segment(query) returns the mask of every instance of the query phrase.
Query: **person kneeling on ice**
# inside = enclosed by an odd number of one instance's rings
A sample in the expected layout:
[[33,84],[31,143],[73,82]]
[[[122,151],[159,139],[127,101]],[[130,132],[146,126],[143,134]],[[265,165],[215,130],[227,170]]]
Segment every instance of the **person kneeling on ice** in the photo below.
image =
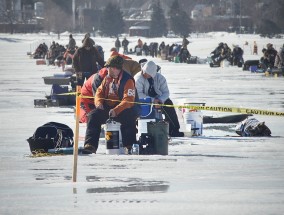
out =
[[108,73],[108,69],[104,67],[99,72],[92,75],[84,84],[81,90],[81,94],[82,96],[80,104],[80,123],[86,123],[87,121],[89,111],[90,113],[94,108],[95,110],[94,97],[95,95],[98,87],[100,86],[103,80],[106,76]]
[[126,72],[122,70],[123,62],[123,58],[119,56],[114,56],[109,58],[105,65],[109,73],[98,88],[95,97],[95,103],[96,109],[90,112],[88,116],[87,126],[85,138],[84,149],[91,153],[96,153],[98,146],[101,129],[101,125],[105,123],[111,116],[116,121],[121,123],[121,130],[123,146],[127,148],[130,152],[133,143],[136,143],[136,120],[139,115],[138,110],[138,105],[134,103],[137,99],[134,79]]
[[[173,105],[173,103],[169,97],[169,91],[166,79],[163,75],[157,72],[157,65],[152,61],[147,61],[142,67],[142,71],[134,76],[136,87],[138,93],[139,99],[143,99],[147,97],[151,97],[155,105],[156,104]],[[165,116],[165,121],[169,122],[169,135],[172,137],[183,137],[184,133],[179,131],[180,126],[176,112],[174,107],[163,106],[161,105],[162,112]]]

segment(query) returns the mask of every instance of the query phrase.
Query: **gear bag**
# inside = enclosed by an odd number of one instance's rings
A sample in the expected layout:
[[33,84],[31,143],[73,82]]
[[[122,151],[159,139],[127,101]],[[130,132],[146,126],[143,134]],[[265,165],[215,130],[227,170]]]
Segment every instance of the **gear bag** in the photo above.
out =
[[237,134],[244,137],[251,136],[271,136],[271,132],[269,128],[265,125],[265,122],[261,122],[258,120],[254,118],[247,118],[238,124],[235,129]]
[[37,151],[41,151],[48,152],[48,149],[56,149],[60,148],[73,147],[73,137],[74,135],[72,129],[68,126],[67,125],[55,122],[49,122],[37,128],[35,132],[32,137],[28,138],[27,140],[29,144],[31,153],[35,153]]

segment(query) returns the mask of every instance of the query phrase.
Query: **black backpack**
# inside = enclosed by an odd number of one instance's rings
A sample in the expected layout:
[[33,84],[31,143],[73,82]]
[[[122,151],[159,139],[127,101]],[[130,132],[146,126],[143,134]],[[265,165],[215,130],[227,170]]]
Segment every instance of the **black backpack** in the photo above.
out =
[[32,137],[28,138],[27,140],[29,144],[31,153],[34,153],[38,151],[48,152],[48,149],[64,148],[69,147],[73,147],[73,137],[74,135],[72,129],[68,126],[67,125],[55,122],[49,122],[37,128],[35,132]]

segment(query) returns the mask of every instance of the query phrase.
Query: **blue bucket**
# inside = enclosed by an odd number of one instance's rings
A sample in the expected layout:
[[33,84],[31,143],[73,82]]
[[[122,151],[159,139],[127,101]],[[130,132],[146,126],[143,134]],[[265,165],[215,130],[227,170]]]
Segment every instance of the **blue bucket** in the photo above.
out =
[[[139,102],[142,103],[144,103],[139,105],[142,107],[141,108],[141,116],[144,117],[149,115],[151,111],[151,99],[150,97],[146,97],[148,98],[139,99]],[[150,103],[148,104],[144,104],[145,103]]]

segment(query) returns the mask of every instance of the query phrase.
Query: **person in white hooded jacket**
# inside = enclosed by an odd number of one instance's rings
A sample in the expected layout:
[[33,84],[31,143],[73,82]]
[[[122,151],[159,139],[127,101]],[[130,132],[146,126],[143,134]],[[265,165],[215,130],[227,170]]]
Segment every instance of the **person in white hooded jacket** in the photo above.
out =
[[[170,100],[169,95],[170,95],[166,79],[162,74],[157,72],[157,65],[152,61],[148,61],[143,65],[142,63],[142,71],[138,73],[134,76],[136,89],[137,89],[139,99],[143,99],[149,97],[151,97],[154,103],[157,104],[173,105],[172,101]],[[169,122],[169,135],[172,137],[183,137],[184,133],[179,131],[180,126],[176,112],[174,107],[168,107],[163,105],[159,107],[161,107],[162,111],[165,116],[165,121]]]

